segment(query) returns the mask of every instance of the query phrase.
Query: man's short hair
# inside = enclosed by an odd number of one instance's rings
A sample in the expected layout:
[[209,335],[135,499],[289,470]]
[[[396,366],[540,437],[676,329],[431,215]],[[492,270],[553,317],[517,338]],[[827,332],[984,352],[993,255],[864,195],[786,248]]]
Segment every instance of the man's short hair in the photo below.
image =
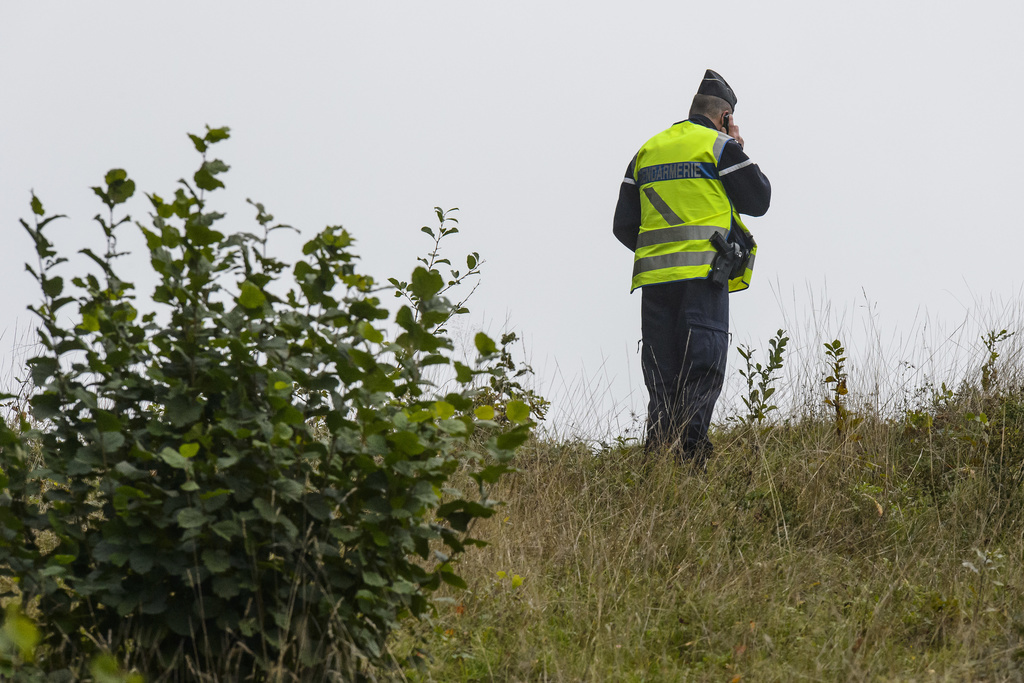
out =
[[693,99],[688,116],[703,115],[714,121],[725,111],[731,111],[731,106],[727,101],[719,97],[710,95],[696,94]]

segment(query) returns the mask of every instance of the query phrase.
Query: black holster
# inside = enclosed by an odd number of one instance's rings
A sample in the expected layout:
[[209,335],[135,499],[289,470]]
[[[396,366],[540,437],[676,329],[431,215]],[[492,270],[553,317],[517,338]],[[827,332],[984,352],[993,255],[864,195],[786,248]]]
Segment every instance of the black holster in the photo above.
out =
[[[717,287],[727,287],[730,280],[743,275],[749,262],[751,253],[756,244],[752,237],[740,229],[735,229],[730,232],[731,241],[727,241],[720,232],[715,232],[709,240],[717,253],[712,263],[710,278]],[[738,253],[733,247],[734,243],[739,245],[740,249]]]
[[736,267],[739,256],[732,247],[718,231],[711,236],[710,242],[717,252],[711,267],[710,280],[718,287],[726,287]]

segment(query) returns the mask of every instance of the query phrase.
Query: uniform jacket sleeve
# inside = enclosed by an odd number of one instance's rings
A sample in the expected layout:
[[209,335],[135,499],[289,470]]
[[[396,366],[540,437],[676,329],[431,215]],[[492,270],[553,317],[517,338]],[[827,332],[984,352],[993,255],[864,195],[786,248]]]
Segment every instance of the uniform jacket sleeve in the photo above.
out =
[[739,213],[756,217],[764,215],[769,208],[771,196],[771,186],[769,181],[759,168],[745,153],[737,141],[731,140],[724,148],[718,164],[719,176],[727,193],[735,208]]
[[640,227],[641,217],[639,190],[634,179],[634,172],[636,157],[635,155],[628,166],[619,190],[619,196],[615,211],[613,222],[613,233],[618,240],[631,251],[635,251]]

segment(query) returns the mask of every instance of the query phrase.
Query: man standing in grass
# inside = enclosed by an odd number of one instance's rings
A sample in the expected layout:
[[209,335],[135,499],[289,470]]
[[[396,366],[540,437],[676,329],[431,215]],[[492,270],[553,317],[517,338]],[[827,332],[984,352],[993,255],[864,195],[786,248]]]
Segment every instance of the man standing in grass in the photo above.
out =
[[713,410],[723,385],[728,346],[729,293],[748,288],[757,247],[739,215],[762,216],[769,208],[771,190],[769,181],[744,152],[744,143],[733,117],[737,99],[729,84],[717,73],[708,69],[690,107],[689,118],[650,138],[630,162],[620,189],[613,225],[614,236],[634,253],[632,289],[642,288],[642,372],[650,396],[645,450],[649,453],[667,451],[680,460],[704,465],[714,450],[707,436]]

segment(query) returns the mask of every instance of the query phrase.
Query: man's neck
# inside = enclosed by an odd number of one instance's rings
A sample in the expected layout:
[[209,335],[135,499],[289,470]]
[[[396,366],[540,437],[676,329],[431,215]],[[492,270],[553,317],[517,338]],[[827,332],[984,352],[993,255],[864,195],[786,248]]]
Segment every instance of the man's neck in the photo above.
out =
[[717,126],[715,126],[711,119],[703,115],[697,114],[689,117],[687,120],[693,123],[701,125],[714,130],[719,130]]

